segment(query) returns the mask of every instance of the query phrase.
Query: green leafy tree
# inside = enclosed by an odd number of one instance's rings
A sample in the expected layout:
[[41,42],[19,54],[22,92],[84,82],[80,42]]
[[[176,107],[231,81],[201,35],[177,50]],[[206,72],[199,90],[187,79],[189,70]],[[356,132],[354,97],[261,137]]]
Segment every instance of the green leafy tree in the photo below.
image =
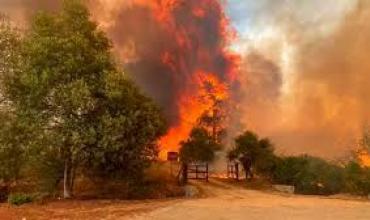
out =
[[0,128],[0,184],[3,184],[7,186],[18,179],[21,169],[24,163],[25,151],[24,140],[26,128],[17,122],[15,117],[5,112],[0,112],[0,120],[2,121],[2,125]]
[[117,67],[111,55],[111,44],[103,32],[99,31],[96,24],[89,20],[89,12],[83,4],[76,0],[66,0],[61,12],[56,14],[40,13],[34,18],[31,27],[22,40],[17,68],[4,73],[4,96],[10,102],[15,111],[29,122],[39,128],[38,139],[43,140],[36,149],[43,155],[53,151],[56,160],[63,161],[63,174],[64,198],[72,197],[72,189],[77,166],[90,166],[104,172],[115,173],[126,175],[141,171],[146,163],[155,156],[155,141],[165,130],[165,123],[157,106],[139,92]]
[[87,167],[106,177],[112,177],[123,178],[128,177],[132,180],[139,180],[142,175],[142,171],[156,158],[158,151],[156,140],[165,134],[166,130],[166,125],[159,109],[150,99],[140,93],[137,87],[133,86],[132,82],[126,79],[119,73],[112,73],[107,75],[105,87],[106,92],[106,96],[97,121],[89,120],[94,128],[98,136],[94,145],[86,150],[87,156]]
[[216,142],[211,134],[205,129],[196,127],[191,132],[189,138],[185,141],[181,143],[180,156],[181,161],[185,163],[196,162],[212,162],[215,157],[215,152],[221,150],[221,145]]
[[[7,186],[18,179],[22,166],[24,165],[25,139],[27,135],[25,126],[19,123],[16,116],[12,110],[13,110],[9,104],[4,98],[4,92],[2,87],[0,87],[0,119],[1,123],[0,130],[0,186]],[[11,26],[7,17],[0,15],[0,81],[3,82],[5,73],[11,73],[15,71],[17,65],[15,57],[18,56],[19,43],[18,32]]]
[[[16,70],[18,65],[19,47],[20,43],[19,34],[14,27],[12,27],[8,18],[0,13],[0,82],[3,82],[6,75],[14,73]],[[2,87],[0,87],[0,103],[2,107],[7,105],[4,98],[4,92]]]
[[246,131],[235,139],[235,148],[228,152],[228,156],[229,160],[239,160],[245,170],[246,178],[250,177],[253,178],[252,166],[253,168],[254,166],[257,171],[266,172],[270,170],[274,164],[273,162],[275,158],[273,153],[274,149],[272,144],[269,139],[261,139],[254,133],[250,131]]

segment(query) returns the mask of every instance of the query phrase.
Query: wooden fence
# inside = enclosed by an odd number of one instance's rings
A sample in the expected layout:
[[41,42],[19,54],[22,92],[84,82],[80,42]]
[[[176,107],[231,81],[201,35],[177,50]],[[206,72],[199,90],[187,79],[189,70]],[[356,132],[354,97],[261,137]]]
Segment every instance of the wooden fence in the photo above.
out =
[[208,182],[209,178],[209,168],[207,163],[203,164],[188,164],[184,166],[184,169],[186,169],[186,171],[184,170],[186,174],[186,179],[193,179],[200,180],[204,180]]

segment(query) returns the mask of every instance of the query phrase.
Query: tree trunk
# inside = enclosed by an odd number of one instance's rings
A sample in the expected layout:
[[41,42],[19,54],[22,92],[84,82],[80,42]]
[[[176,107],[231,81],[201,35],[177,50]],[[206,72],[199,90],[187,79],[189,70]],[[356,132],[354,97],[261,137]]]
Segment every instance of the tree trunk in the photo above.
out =
[[241,161],[242,163],[243,169],[244,167],[246,181],[248,181],[250,176],[250,180],[253,179],[252,164],[252,159],[250,157],[246,156],[244,156]]
[[72,185],[71,187],[72,181],[72,172],[71,174],[72,168],[71,160],[68,156],[65,160],[64,169],[64,190],[63,197],[66,199],[68,199],[72,197]]

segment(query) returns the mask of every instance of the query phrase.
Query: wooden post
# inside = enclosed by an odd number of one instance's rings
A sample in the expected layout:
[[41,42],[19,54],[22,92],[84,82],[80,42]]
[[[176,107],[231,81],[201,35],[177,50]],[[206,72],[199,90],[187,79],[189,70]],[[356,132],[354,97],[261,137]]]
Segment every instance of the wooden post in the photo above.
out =
[[196,178],[194,179],[198,179],[198,166],[199,165],[195,164],[195,168]]
[[183,184],[187,184],[188,180],[188,167],[187,163],[183,163],[182,165],[183,167],[182,172],[183,180]]
[[208,182],[209,181],[208,176],[209,178],[208,171],[209,173],[208,167],[208,163],[206,163],[206,181]]

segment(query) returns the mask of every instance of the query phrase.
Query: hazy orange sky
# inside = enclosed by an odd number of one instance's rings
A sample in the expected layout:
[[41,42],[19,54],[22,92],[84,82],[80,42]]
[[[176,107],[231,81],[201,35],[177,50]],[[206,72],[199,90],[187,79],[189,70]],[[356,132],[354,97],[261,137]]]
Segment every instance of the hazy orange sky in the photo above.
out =
[[[243,56],[243,60],[240,70],[243,97],[240,101],[241,115],[240,120],[243,127],[255,130],[261,135],[271,137],[280,152],[288,154],[308,153],[329,158],[334,158],[343,156],[356,146],[356,141],[370,118],[370,64],[367,59],[370,48],[370,3],[366,0],[258,0],[229,0],[226,5],[228,15],[238,34],[238,39],[231,47]],[[54,6],[55,1],[39,0],[0,0],[0,10],[17,18],[24,18],[36,8],[49,8]],[[117,21],[111,15],[121,8],[122,0],[99,0],[103,3],[96,18],[104,28]]]
[[284,153],[307,153],[330,158],[342,157],[354,148],[363,128],[367,124],[370,117],[370,108],[368,100],[370,93],[370,65],[367,60],[370,43],[370,9],[368,1],[346,0],[341,1],[333,0],[324,1],[316,0],[303,1],[293,0],[231,1],[230,8],[230,14],[238,31],[240,38],[235,47],[245,57],[242,70],[245,77],[244,121],[246,126],[256,130],[261,134],[271,137],[277,145],[279,150]]

